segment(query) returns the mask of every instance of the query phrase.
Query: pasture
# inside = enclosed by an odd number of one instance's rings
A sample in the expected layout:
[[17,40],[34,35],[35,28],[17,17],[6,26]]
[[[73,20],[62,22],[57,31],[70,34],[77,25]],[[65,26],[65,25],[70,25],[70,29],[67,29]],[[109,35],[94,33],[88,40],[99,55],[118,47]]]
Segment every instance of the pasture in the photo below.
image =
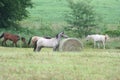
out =
[[[31,26],[37,27],[39,26],[41,21],[44,21],[49,22],[53,24],[52,26],[54,27],[58,27],[62,25],[66,25],[64,24],[65,22],[65,14],[68,13],[69,10],[68,3],[66,0],[46,0],[48,1],[42,0],[32,0],[33,4],[33,8],[32,9],[28,9],[28,10],[30,13],[30,17],[20,23],[24,24],[22,25],[24,26],[28,26],[33,27]],[[112,24],[118,24],[120,20],[119,15],[120,17],[120,9],[119,11],[120,5],[119,7],[120,0],[92,0],[91,3],[92,6],[94,7],[95,11],[98,15],[103,21],[99,24],[103,24],[101,25],[105,24],[107,26],[112,26]],[[73,0],[76,1],[80,1],[78,0]]]
[[[80,52],[53,52],[52,49],[45,48],[40,51],[42,52],[33,52],[33,48],[21,48],[22,46],[22,42],[18,41],[18,47],[12,47],[10,41],[7,42],[9,47],[4,47],[0,45],[0,80],[120,80],[120,40],[118,37],[117,39],[111,38],[106,45],[107,49],[93,49],[93,43],[91,42],[85,42],[85,39],[81,39],[84,44],[84,49]],[[9,32],[17,34],[26,38],[27,42],[31,36],[37,35],[42,36],[53,36],[60,31],[62,31],[67,24],[64,20],[65,18],[65,14],[69,11],[68,4],[65,0],[32,0],[33,4],[34,7],[31,9],[27,9],[30,13],[28,18],[23,20],[19,22],[20,24],[23,28],[16,28],[18,27],[5,29],[0,29],[0,32]],[[101,30],[102,32],[107,29],[113,30],[117,28],[115,26],[120,24],[120,17],[119,19],[120,13],[120,5],[119,7],[120,0],[92,0],[91,5],[93,5],[97,14],[101,17],[100,27],[98,26]],[[71,37],[73,33],[67,35]],[[0,42],[2,41],[1,39]]]
[[[20,22],[21,26],[26,29],[30,29],[30,31],[24,30],[19,34],[22,35],[27,34],[27,37],[30,37],[35,35],[46,36],[51,36],[55,35],[59,31],[63,31],[65,27],[69,26],[68,25],[65,20],[66,19],[65,16],[66,15],[69,13],[70,9],[69,9],[67,0],[36,0],[32,0],[33,4],[33,8],[30,9],[30,8],[27,9],[30,14],[29,13],[29,17],[21,21]],[[120,17],[119,19],[120,13],[120,5],[119,7],[120,0],[87,0],[92,2],[90,3],[94,8],[96,15],[99,16],[100,19],[99,19],[97,27],[94,31],[96,32],[94,33],[99,33],[104,34],[105,31],[110,30],[114,30],[118,28],[116,27],[120,25]],[[72,37],[77,35],[72,33],[73,32],[65,31],[69,33],[70,34],[67,36],[71,36]],[[79,0],[74,0],[77,1]]]
[[40,51],[42,52],[34,53],[32,48],[25,48],[7,47],[0,47],[0,80],[120,80],[120,50],[118,49],[104,49],[106,50],[100,49],[94,49],[88,48],[90,49],[84,49],[80,52],[53,52],[52,49],[49,49],[45,48]]

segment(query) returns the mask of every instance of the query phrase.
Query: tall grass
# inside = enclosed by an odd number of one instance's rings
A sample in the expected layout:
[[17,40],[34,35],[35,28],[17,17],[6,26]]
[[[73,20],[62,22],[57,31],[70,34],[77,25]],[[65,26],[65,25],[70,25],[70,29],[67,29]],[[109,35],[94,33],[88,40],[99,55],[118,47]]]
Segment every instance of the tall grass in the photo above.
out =
[[120,50],[115,50],[109,49],[105,50],[101,49],[86,49],[81,52],[53,52],[52,49],[42,49],[42,51],[38,53],[34,53],[31,48],[10,48],[0,47],[0,79],[3,80],[119,80],[120,78],[119,73],[120,75],[120,68],[119,70],[120,64]]

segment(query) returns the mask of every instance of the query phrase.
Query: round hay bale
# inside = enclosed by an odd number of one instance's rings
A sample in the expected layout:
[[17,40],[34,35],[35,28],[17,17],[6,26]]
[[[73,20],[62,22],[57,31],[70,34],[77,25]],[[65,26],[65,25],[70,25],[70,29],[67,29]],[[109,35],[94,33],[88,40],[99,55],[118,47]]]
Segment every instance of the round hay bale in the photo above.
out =
[[66,38],[68,39],[63,39],[60,43],[59,47],[59,51],[81,51],[82,47],[82,44],[78,39],[74,38]]

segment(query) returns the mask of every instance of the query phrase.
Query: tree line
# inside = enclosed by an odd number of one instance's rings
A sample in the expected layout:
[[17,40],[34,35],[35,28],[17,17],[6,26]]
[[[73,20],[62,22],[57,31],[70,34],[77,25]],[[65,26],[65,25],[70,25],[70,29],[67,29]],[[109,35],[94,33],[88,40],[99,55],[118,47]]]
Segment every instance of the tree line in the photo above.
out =
[[31,7],[32,7],[32,3],[31,0],[0,0],[0,28],[4,28],[9,27],[16,23],[18,22],[16,21],[20,21],[28,16],[28,12],[26,8]]

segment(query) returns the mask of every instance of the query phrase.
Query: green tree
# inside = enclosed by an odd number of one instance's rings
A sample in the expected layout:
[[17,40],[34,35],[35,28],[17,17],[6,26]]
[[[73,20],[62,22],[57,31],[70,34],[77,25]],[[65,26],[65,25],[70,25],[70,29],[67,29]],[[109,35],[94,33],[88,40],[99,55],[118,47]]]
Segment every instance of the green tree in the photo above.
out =
[[69,25],[66,29],[68,29],[74,31],[76,32],[74,33],[77,33],[79,37],[81,37],[85,36],[90,33],[91,33],[92,27],[93,29],[96,25],[96,19],[95,12],[92,6],[91,6],[89,1],[85,1],[84,0],[82,1],[81,1],[77,2],[79,1],[75,2],[73,1],[75,0],[71,1],[73,0],[68,0],[69,4],[70,11],[67,13],[66,20]]
[[18,21],[20,21],[28,16],[28,11],[25,9],[28,7],[32,7],[32,3],[31,0],[0,0],[0,27],[10,27],[10,26]]

